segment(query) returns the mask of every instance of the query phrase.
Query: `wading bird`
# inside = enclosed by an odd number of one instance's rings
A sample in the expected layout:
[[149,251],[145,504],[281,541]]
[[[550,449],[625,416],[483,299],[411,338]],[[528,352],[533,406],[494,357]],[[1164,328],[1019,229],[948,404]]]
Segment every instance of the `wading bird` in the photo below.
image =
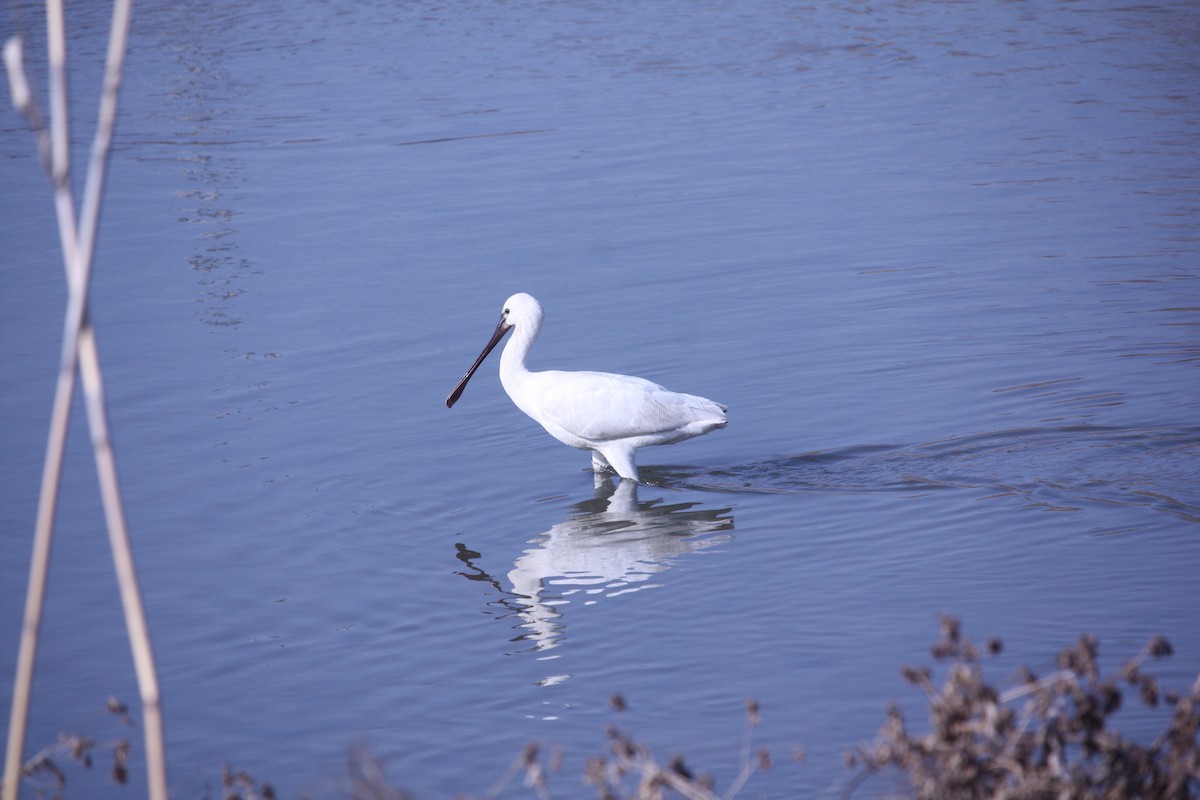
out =
[[576,448],[591,450],[593,469],[598,473],[610,467],[622,478],[639,481],[634,454],[639,447],[669,444],[695,437],[726,425],[725,406],[702,397],[674,392],[642,378],[608,373],[584,371],[529,371],[524,360],[541,330],[544,309],[530,294],[518,293],[506,300],[501,318],[488,344],[445,401],[448,409],[458,400],[475,371],[510,329],[514,334],[502,352],[499,373],[503,387],[516,406],[562,443]]

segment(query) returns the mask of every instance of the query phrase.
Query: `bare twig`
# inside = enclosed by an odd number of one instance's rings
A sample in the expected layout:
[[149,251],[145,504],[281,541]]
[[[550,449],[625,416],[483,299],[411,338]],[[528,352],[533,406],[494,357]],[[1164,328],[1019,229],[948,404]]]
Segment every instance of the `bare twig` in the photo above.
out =
[[80,217],[76,220],[70,174],[65,25],[62,0],[47,0],[47,14],[51,109],[48,147],[42,118],[23,72],[20,41],[6,45],[5,56],[14,102],[34,130],[53,190],[69,293],[58,379],[47,447],[16,676],[3,783],[3,800],[15,800],[19,776],[58,490],[77,369],[82,379],[85,403],[109,536],[142,702],[149,796],[155,800],[167,797],[165,758],[159,690],[145,615],[135,571],[108,427],[103,384],[94,330],[87,311],[87,298],[108,157],[112,139],[131,11],[131,0],[115,0],[96,131],[92,145]]
[[1043,677],[1034,682],[1018,685],[1001,693],[998,699],[1000,703],[1007,703],[1024,696],[1054,686],[1060,682],[1070,681],[1074,679],[1074,675],[1070,670],[1058,670]]
[[760,706],[757,700],[751,698],[746,701],[747,723],[742,745],[741,760],[741,767],[730,787],[724,795],[723,800],[732,800],[739,792],[755,771],[761,768],[765,769],[769,764],[769,757],[765,750],[760,750],[753,759],[751,752],[753,731],[757,726],[761,718]]

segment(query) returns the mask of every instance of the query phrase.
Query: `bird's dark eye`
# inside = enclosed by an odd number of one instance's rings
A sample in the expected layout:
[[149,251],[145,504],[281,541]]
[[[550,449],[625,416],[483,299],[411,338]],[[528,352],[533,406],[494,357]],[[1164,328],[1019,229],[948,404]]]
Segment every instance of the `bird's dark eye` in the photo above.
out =
[[508,315],[510,312],[511,311],[507,308],[505,308],[503,312],[504,315]]

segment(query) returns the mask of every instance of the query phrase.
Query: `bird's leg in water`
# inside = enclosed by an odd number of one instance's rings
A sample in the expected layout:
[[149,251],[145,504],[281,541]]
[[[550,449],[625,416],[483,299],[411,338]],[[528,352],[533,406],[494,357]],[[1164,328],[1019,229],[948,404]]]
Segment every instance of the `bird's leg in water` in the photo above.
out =
[[597,451],[592,451],[592,465],[594,472],[601,473],[611,468],[607,460]]

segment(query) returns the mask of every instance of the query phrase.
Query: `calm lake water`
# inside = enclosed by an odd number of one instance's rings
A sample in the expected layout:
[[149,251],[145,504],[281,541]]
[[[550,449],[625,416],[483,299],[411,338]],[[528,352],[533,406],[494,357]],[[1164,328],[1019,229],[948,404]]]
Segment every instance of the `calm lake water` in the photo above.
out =
[[[900,665],[928,663],[939,611],[961,616],[970,635],[1003,638],[997,682],[1023,662],[1042,672],[1082,631],[1096,634],[1109,667],[1161,632],[1177,653],[1152,669],[1169,688],[1191,684],[1200,665],[1200,12],[1195,2],[853,3],[237,2],[137,4],[92,296],[128,511],[163,683],[172,787],[177,798],[215,797],[222,762],[274,783],[284,797],[338,795],[348,746],[368,742],[394,782],[420,798],[483,794],[530,739],[564,751],[555,794],[586,797],[578,777],[614,722],[728,786],[738,769],[747,696],[764,708],[754,740],[777,757],[743,797],[834,797],[851,777],[841,754],[873,736],[893,698],[921,723],[921,698],[899,678]],[[1,430],[0,685],[9,694],[65,298],[51,203],[30,138],[5,97],[0,110]],[[587,455],[559,445],[509,402],[489,361],[452,411],[443,400],[489,336],[506,296],[532,292],[548,313],[532,366],[634,373],[729,405],[728,429],[639,456],[647,486],[594,486]],[[137,702],[81,413],[74,417],[29,737],[29,753],[68,730],[109,738],[123,731],[102,709],[109,694]],[[101,4],[69,4],[77,154],[87,152],[108,20]],[[102,769],[69,771],[68,797],[138,797],[143,785],[137,741],[132,789],[111,788]],[[32,73],[45,78],[42,13],[23,3],[8,7],[3,32],[26,31]],[[1129,703],[1115,722],[1149,741],[1164,720]],[[855,795],[871,797],[892,785],[877,778]],[[630,703],[620,718],[608,706],[617,691]]]

